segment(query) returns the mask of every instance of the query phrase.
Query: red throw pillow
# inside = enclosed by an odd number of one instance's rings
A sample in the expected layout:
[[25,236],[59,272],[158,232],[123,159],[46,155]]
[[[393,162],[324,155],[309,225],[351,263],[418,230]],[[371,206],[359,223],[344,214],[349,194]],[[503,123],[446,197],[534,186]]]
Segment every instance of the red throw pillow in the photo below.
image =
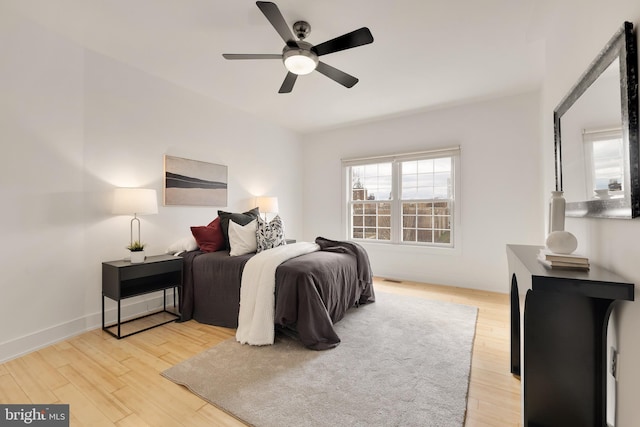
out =
[[224,248],[224,238],[220,224],[220,219],[217,218],[206,226],[192,226],[191,229],[193,235],[201,251],[206,252],[214,252]]

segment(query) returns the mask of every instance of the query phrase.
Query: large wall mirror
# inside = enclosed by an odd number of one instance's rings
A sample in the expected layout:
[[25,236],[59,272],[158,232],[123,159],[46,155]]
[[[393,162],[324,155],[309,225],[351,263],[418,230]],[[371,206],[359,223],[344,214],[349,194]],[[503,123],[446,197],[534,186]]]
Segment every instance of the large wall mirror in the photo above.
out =
[[566,201],[566,215],[576,217],[621,218],[634,218],[640,216],[640,164],[638,134],[638,88],[636,39],[632,23],[626,22],[608,43],[576,84],[554,111],[556,171],[556,190],[563,190]]

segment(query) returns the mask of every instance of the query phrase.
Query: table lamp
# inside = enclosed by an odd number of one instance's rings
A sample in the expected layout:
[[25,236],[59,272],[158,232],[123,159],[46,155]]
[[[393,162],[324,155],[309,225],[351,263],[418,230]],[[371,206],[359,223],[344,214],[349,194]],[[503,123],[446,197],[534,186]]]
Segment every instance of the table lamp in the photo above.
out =
[[130,244],[134,244],[133,232],[134,222],[137,222],[138,233],[138,237],[137,241],[141,243],[140,232],[140,221],[136,215],[158,214],[158,210],[156,190],[152,189],[134,188],[115,188],[114,194],[112,214],[133,215],[130,226]]
[[261,213],[264,212],[265,216],[265,221],[267,221],[267,213],[271,213],[278,214],[278,197],[263,196],[256,198],[256,205]]

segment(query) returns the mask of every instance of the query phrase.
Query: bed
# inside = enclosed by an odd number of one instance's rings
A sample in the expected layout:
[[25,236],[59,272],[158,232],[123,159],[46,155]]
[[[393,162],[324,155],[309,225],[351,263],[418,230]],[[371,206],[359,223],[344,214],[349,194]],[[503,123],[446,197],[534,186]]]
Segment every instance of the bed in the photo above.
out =
[[[319,250],[287,260],[277,267],[275,277],[275,327],[295,331],[301,342],[310,349],[325,350],[336,346],[341,342],[333,327],[350,308],[375,301],[370,265],[367,254],[361,246],[355,243],[331,240],[319,237],[314,241],[319,245]],[[244,266],[254,254],[230,256],[228,248],[213,252],[191,251],[180,254],[184,259],[182,294],[180,300],[181,321],[193,319],[202,323],[231,328],[237,328],[240,303],[240,287]]]

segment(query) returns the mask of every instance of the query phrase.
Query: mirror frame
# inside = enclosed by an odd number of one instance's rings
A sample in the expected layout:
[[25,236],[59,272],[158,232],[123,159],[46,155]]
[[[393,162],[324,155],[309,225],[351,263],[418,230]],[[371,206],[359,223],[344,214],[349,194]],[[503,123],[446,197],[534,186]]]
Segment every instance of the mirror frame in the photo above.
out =
[[554,110],[554,130],[555,186],[557,191],[563,191],[561,130],[561,118],[579,98],[616,59],[620,61],[621,118],[623,137],[629,149],[629,167],[630,187],[623,199],[590,200],[566,203],[566,216],[573,217],[618,218],[630,219],[640,216],[640,154],[638,138],[638,65],[636,39],[632,23],[626,21],[621,29],[614,35],[580,78],[577,83]]

